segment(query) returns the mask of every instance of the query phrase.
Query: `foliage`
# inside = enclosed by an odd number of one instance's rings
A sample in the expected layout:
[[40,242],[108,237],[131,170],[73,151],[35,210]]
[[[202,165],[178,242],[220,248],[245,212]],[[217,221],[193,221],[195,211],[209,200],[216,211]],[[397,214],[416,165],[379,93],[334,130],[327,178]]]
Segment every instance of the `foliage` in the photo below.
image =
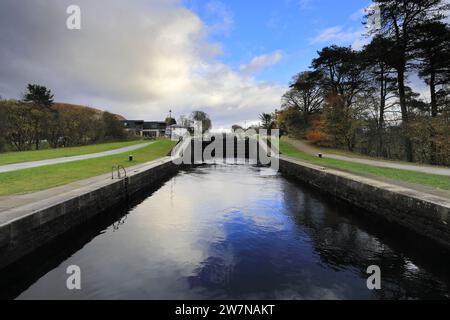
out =
[[262,129],[269,130],[273,129],[276,127],[275,118],[273,114],[262,113],[261,115],[260,113],[261,127]]
[[177,122],[174,118],[170,117],[167,117],[165,120],[165,122],[167,125],[168,126],[176,125],[177,123]]
[[311,123],[311,128],[306,137],[308,140],[315,144],[323,146],[329,146],[330,137],[325,133],[325,122],[324,117],[323,115],[319,115],[319,116],[312,120]]
[[232,128],[232,132],[243,131],[244,129],[242,126],[238,125],[233,125]]
[[[450,39],[450,28],[445,18],[450,9],[449,1],[439,0],[373,0],[380,13],[380,23],[370,26],[371,42],[358,51],[351,48],[332,45],[319,51],[311,66],[310,70],[298,73],[282,99],[281,111],[276,111],[276,124],[283,132],[292,136],[305,137],[317,144],[354,151],[372,156],[450,166],[450,137],[448,116],[450,112]],[[430,99],[424,98],[407,85],[409,75],[417,74],[428,87]],[[365,24],[369,25],[370,19],[378,17],[377,10],[371,10],[366,18]]]
[[276,113],[276,122],[277,126],[280,130],[283,135],[288,133],[292,136],[296,137],[300,137],[304,134],[307,127],[305,123],[303,115],[299,109],[293,106],[287,107],[286,106],[281,110]]
[[212,122],[208,114],[202,111],[195,111],[191,113],[189,120],[192,122],[200,122],[202,126],[203,133],[207,132],[208,131],[212,128]]
[[27,92],[24,95],[23,101],[25,102],[32,103],[38,106],[43,107],[50,108],[53,104],[53,99],[54,95],[52,94],[50,90],[43,86],[38,85],[28,84],[27,88]]
[[297,74],[294,78],[289,91],[285,93],[282,99],[282,108],[292,112],[294,110],[300,113],[303,125],[307,125],[310,116],[320,111],[324,100],[324,93],[321,85],[323,78],[322,73],[317,71],[307,71]]
[[117,116],[109,113],[86,107],[54,103],[51,91],[42,86],[34,85],[29,85],[23,101],[9,100],[0,100],[0,115],[2,115],[0,122],[0,151],[11,150],[22,151],[35,149],[39,150],[42,144],[46,143],[53,148],[66,147],[97,143],[105,141],[120,140],[126,138],[126,134]]

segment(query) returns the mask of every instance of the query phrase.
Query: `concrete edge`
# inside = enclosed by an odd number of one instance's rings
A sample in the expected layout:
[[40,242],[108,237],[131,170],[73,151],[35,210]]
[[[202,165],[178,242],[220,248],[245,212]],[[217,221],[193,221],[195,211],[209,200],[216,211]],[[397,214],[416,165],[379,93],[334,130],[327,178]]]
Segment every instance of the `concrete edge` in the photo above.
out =
[[147,187],[152,186],[178,171],[180,167],[174,164],[171,157],[165,157],[137,167],[131,167],[126,178],[121,180],[102,180],[96,183],[54,197],[6,211],[11,215],[18,216],[0,226],[0,269],[11,264],[64,233],[117,204],[124,201],[129,197]]
[[287,157],[280,156],[280,169],[283,173],[336,198],[342,200],[367,211],[384,220],[405,228],[430,240],[449,250],[450,250],[450,199],[443,198],[418,191],[341,171],[322,167]]
[[450,208],[450,199],[430,194],[416,190],[382,181],[342,171],[335,169],[320,166],[316,165],[289,157],[285,156],[280,156],[281,160],[289,161],[305,167],[329,173],[338,176],[360,182],[378,188],[388,189],[391,191],[408,196],[440,205]]

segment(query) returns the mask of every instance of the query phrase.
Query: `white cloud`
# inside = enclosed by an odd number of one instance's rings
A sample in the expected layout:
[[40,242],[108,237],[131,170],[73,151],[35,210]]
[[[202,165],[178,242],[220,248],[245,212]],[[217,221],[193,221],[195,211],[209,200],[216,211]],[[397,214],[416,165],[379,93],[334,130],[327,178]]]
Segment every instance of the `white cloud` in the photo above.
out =
[[[137,0],[133,1],[111,0],[78,0],[77,4],[81,7],[83,29],[79,31],[70,31],[65,28],[65,9],[72,1],[60,0],[37,2],[33,0],[1,0],[0,8],[0,95],[17,98],[27,83],[38,83],[46,85],[54,91],[57,100],[96,106],[131,118],[154,119],[163,119],[171,108],[177,115],[187,114],[196,109],[202,109],[209,113],[217,125],[226,125],[249,119],[255,119],[259,113],[272,111],[276,107],[285,88],[275,84],[260,82],[251,76],[222,63],[217,59],[222,51],[222,44],[208,41],[208,35],[214,27],[206,25],[197,15],[183,7],[178,0]],[[279,61],[281,53],[277,52],[273,54],[254,58],[245,69],[253,72]],[[230,19],[224,18],[223,31],[231,26]],[[213,2],[212,13],[219,6],[218,2]]]
[[270,54],[259,55],[253,58],[250,63],[241,65],[239,68],[242,73],[247,75],[251,75],[259,72],[266,68],[274,65],[281,61],[283,57],[283,52],[279,50]]
[[[333,44],[345,46],[352,46],[353,49],[358,50],[370,42],[369,32],[368,28],[373,27],[369,24],[368,26],[354,27],[347,27],[340,25],[327,28],[320,31],[314,38],[310,39],[310,44],[324,44],[328,45]],[[364,17],[375,7],[372,3],[366,7],[360,9],[350,15],[349,19],[353,24],[358,23],[362,23]]]
[[367,13],[368,8],[366,7],[365,7],[353,13],[350,17],[351,20],[354,21],[362,21],[363,18]]
[[209,31],[213,33],[221,33],[229,35],[232,30],[234,26],[234,17],[232,13],[224,3],[220,1],[216,0],[212,0],[206,4],[205,8],[208,15],[220,21],[210,26],[209,27]]
[[364,36],[365,30],[361,29],[348,28],[346,29],[342,26],[335,26],[333,27],[327,28],[319,32],[314,38],[310,40],[310,44],[328,44],[345,45],[350,45],[356,50],[361,48],[368,43],[368,39]]
[[344,42],[353,42],[361,37],[361,30],[355,30],[352,28],[348,29],[344,29],[344,27],[340,26],[335,26],[333,27],[327,28],[319,32],[311,41],[312,44],[322,43],[337,42],[341,43]]

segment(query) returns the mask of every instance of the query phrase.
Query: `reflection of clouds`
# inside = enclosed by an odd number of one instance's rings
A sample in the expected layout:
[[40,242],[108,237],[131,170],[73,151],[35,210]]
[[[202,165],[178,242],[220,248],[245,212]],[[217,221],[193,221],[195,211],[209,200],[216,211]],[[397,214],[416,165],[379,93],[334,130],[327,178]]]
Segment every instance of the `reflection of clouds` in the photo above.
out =
[[[135,209],[131,217],[139,216],[139,232],[150,234],[159,240],[146,249],[152,254],[152,261],[160,258],[171,261],[173,265],[182,266],[184,274],[194,274],[197,266],[201,264],[208,256],[211,245],[227,238],[223,227],[225,222],[233,219],[238,215],[245,219],[251,219],[256,227],[276,228],[275,231],[282,227],[281,223],[275,224],[270,216],[273,212],[261,205],[261,210],[246,206],[262,196],[270,196],[278,187],[277,183],[270,186],[270,190],[265,186],[261,186],[259,176],[248,175],[248,167],[224,166],[199,168],[170,181],[170,186],[165,186],[154,194]],[[232,250],[228,250],[229,256],[220,257],[221,261],[232,264]],[[208,271],[210,275],[224,273],[215,267],[209,267],[214,268]],[[234,178],[239,177],[245,174],[245,182]],[[174,189],[173,193],[166,192],[169,187]],[[142,215],[148,215],[148,219],[142,219]],[[229,206],[235,203],[239,206]]]
[[[178,114],[189,114],[194,106],[203,106],[213,119],[222,119],[220,125],[230,128],[233,123],[253,118],[260,112],[270,112],[278,102],[285,89],[283,85],[259,81],[253,76],[244,75],[234,67],[221,61],[223,44],[210,39],[209,34],[232,24],[228,13],[223,16],[223,23],[210,25],[193,11],[185,8],[180,0],[146,0],[134,1],[112,0],[61,0],[45,1],[23,0],[1,0],[0,5],[0,37],[3,41],[0,47],[0,92],[10,97],[18,97],[25,84],[32,81],[45,84],[55,92],[57,100],[107,107],[109,111],[121,114],[127,118],[159,118],[171,108],[176,108]],[[65,28],[66,8],[74,2],[82,9],[82,30],[70,32]]]
[[[255,281],[265,281],[264,276],[272,275],[273,279],[268,280],[275,289],[290,277],[295,266],[303,266],[296,276],[306,282],[301,284],[290,283],[291,289],[302,293],[296,298],[343,299],[351,290],[339,287],[345,277],[358,278],[354,268],[365,270],[367,262],[381,246],[375,238],[338,218],[336,210],[331,210],[318,199],[277,177],[260,176],[258,168],[216,165],[211,167],[201,167],[177,180],[173,201],[169,208],[164,207],[167,203],[167,195],[162,189],[141,205],[140,211],[151,212],[150,224],[142,227],[148,232],[157,236],[161,244],[159,250],[162,258],[167,260],[187,278],[191,288],[210,290],[236,290],[241,284],[235,283],[250,264],[254,264],[255,274],[243,281],[251,281],[241,286],[260,286]],[[310,257],[311,243],[330,274],[323,281],[316,276],[324,271],[315,265],[317,258]],[[269,294],[271,298],[283,299],[287,291],[282,290],[276,293],[261,293],[262,297]],[[334,278],[331,274],[348,269],[352,270]],[[298,246],[303,242],[303,247],[287,247],[289,240]],[[298,229],[291,241],[293,227]],[[283,270],[288,274],[278,275]],[[250,291],[243,295],[252,295]]]
[[[113,225],[61,265],[75,264],[82,268],[87,286],[82,296],[86,298],[100,298],[215,299],[318,299],[375,298],[442,297],[446,284],[385,243],[351,219],[341,215],[342,209],[333,206],[319,196],[280,177],[260,176],[258,167],[212,166],[199,168],[178,175],[131,211],[125,224],[120,225],[120,232],[113,232]],[[65,271],[60,267],[53,270],[39,280],[24,297],[66,297],[68,293],[64,286],[57,286]],[[382,268],[383,290],[377,293],[369,292],[366,286],[366,268],[374,263]]]
[[412,262],[408,260],[407,259],[405,268],[410,272],[415,273],[421,270],[420,269],[420,268]]
[[197,271],[197,275],[191,278],[191,282],[192,286],[199,285],[210,287],[218,286],[219,288],[227,287],[230,282],[233,271],[236,264],[234,250],[231,244],[225,244],[225,241],[222,246],[226,247],[219,250],[215,250],[211,247],[210,256],[205,261],[201,263]]

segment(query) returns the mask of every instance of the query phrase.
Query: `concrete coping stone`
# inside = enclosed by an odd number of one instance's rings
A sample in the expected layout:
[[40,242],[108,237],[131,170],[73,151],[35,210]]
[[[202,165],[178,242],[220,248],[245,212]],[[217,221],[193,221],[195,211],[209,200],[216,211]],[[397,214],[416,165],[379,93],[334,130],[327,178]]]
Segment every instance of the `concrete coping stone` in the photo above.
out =
[[309,163],[298,160],[293,158],[284,156],[280,156],[280,159],[289,162],[318,171],[326,172],[333,175],[364,184],[368,185],[375,188],[392,192],[416,199],[417,200],[428,202],[437,205],[445,207],[450,209],[450,199],[445,198],[419,191],[377,180],[369,178],[330,168],[326,168]]

